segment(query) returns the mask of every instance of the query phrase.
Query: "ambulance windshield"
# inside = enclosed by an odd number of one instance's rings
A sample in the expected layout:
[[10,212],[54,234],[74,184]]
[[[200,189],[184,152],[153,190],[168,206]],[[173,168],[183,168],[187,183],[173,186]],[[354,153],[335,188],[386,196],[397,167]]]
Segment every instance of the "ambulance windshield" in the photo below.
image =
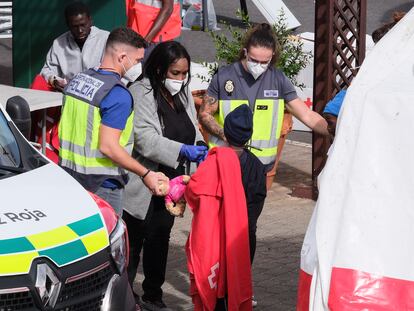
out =
[[4,112],[0,108],[0,179],[3,179],[17,175],[42,166],[49,163],[43,156],[32,147],[22,135],[14,124],[6,119]]
[[21,160],[19,148],[17,141],[12,132],[4,115],[0,111],[0,171],[2,167],[12,167],[17,168],[21,166]]

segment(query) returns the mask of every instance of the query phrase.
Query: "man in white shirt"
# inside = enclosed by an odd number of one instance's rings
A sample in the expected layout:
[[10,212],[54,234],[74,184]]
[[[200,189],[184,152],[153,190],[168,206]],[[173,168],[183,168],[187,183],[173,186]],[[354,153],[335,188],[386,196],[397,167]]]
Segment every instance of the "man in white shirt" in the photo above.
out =
[[47,55],[45,63],[40,74],[50,86],[56,90],[61,91],[68,81],[76,74],[90,68],[99,66],[101,61],[109,32],[100,29],[92,25],[92,20],[89,9],[86,5],[81,2],[73,2],[65,8],[65,18],[69,30],[55,39]]
[[[109,32],[100,29],[92,25],[92,20],[89,9],[83,2],[75,2],[68,5],[65,9],[65,18],[69,30],[55,39],[46,57],[46,61],[39,75],[36,76],[31,86],[32,89],[51,91],[62,91],[65,86],[76,74],[86,70],[100,65],[104,52]],[[46,134],[46,156],[57,164],[58,160],[58,155],[59,143],[57,133],[57,124],[60,118],[60,107],[56,107],[47,109]],[[43,111],[32,113],[32,118],[34,126],[32,130],[32,140],[41,143],[43,134],[42,129]]]

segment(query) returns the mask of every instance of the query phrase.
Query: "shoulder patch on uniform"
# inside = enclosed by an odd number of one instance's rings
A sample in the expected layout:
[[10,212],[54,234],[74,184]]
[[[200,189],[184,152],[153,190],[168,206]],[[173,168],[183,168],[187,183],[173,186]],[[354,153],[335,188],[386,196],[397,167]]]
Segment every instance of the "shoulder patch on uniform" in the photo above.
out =
[[278,90],[264,90],[264,97],[276,97],[280,96],[278,94]]
[[227,80],[225,83],[224,88],[227,93],[232,93],[234,90],[234,82],[231,80]]

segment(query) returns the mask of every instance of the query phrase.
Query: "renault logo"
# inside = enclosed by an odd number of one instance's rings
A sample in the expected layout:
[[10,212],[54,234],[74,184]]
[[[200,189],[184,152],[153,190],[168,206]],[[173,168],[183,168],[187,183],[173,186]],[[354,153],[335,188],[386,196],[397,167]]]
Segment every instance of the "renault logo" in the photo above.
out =
[[37,270],[36,281],[35,286],[38,293],[44,306],[45,307],[49,307],[53,308],[57,301],[61,286],[61,283],[51,268],[47,264],[43,263],[38,265],[37,266]]

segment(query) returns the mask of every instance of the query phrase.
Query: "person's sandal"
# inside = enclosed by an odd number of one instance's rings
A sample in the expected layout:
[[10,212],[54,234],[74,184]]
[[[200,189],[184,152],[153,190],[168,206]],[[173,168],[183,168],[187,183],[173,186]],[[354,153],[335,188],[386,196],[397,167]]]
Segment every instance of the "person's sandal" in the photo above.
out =
[[258,305],[258,301],[256,300],[254,296],[252,296],[252,307],[254,308]]

